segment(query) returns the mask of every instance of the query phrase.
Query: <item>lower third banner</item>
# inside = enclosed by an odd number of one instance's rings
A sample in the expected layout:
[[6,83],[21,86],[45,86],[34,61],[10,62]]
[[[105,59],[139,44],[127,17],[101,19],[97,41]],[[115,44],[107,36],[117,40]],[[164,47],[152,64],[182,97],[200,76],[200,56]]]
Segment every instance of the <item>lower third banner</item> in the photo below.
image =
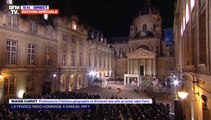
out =
[[10,110],[88,110],[93,109],[93,105],[79,104],[9,104],[9,106],[8,106]]

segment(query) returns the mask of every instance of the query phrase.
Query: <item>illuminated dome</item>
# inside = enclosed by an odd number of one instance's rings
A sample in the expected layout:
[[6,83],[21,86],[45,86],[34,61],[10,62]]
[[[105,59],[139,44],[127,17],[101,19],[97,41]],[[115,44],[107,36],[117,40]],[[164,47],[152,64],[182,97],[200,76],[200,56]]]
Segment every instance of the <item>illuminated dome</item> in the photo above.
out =
[[153,7],[149,6],[147,6],[145,7],[140,9],[138,16],[139,14],[139,16],[151,14],[159,15],[159,13],[157,9]]
[[138,14],[138,16],[146,15],[151,14],[159,15],[159,14],[158,10],[154,7],[151,6],[150,1],[151,0],[145,0],[145,6],[142,8],[140,10]]
[[134,40],[140,39],[151,38],[161,38],[162,28],[161,29],[162,20],[157,9],[151,6],[150,1],[151,0],[145,0],[145,2],[144,7],[141,8],[138,14],[134,19],[130,27],[130,38]]

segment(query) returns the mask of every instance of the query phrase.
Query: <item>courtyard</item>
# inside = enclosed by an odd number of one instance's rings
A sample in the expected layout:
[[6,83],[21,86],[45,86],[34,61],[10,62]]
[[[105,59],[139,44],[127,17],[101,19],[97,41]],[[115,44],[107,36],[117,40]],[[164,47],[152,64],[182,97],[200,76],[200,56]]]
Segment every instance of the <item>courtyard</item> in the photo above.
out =
[[[140,87],[138,93],[137,90],[136,92],[137,87],[133,85],[123,85],[123,83],[119,82],[110,82],[104,87],[100,87],[96,86],[85,88],[84,88],[77,90],[73,90],[76,92],[84,92],[93,94],[97,94],[101,96],[101,98],[111,98],[111,96],[119,98],[126,98],[131,99],[129,98],[138,99],[152,99],[150,98],[154,97],[156,98],[156,102],[169,103],[170,105],[171,99],[171,95],[170,93],[166,93],[157,91],[156,90],[153,86],[142,89]],[[139,86],[141,87],[143,86]]]

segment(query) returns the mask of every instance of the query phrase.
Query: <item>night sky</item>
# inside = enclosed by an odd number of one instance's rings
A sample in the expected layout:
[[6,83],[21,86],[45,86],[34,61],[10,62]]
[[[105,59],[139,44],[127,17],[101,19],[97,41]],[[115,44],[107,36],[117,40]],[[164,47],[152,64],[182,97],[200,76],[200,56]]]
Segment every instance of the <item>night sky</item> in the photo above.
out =
[[[24,4],[25,1],[29,2],[29,1],[35,4],[46,4],[50,5],[50,8],[58,8],[60,11],[60,16],[67,16],[76,15],[78,16],[81,23],[85,23],[94,27],[103,32],[105,37],[116,37],[125,36],[129,35],[129,27],[134,18],[137,14],[140,9],[140,8],[144,6],[144,0],[15,0],[15,4],[20,3]],[[173,17],[174,1],[176,0],[151,0],[151,6],[152,6],[158,9],[162,18],[163,22],[163,28],[166,28],[173,27]]]

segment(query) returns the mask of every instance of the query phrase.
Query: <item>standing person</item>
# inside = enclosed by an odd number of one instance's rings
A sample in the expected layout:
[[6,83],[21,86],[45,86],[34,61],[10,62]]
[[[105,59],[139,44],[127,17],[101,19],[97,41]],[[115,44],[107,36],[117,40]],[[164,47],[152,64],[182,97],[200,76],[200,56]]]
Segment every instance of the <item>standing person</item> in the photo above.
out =
[[137,86],[137,90],[136,91],[138,95],[139,92],[139,86]]

